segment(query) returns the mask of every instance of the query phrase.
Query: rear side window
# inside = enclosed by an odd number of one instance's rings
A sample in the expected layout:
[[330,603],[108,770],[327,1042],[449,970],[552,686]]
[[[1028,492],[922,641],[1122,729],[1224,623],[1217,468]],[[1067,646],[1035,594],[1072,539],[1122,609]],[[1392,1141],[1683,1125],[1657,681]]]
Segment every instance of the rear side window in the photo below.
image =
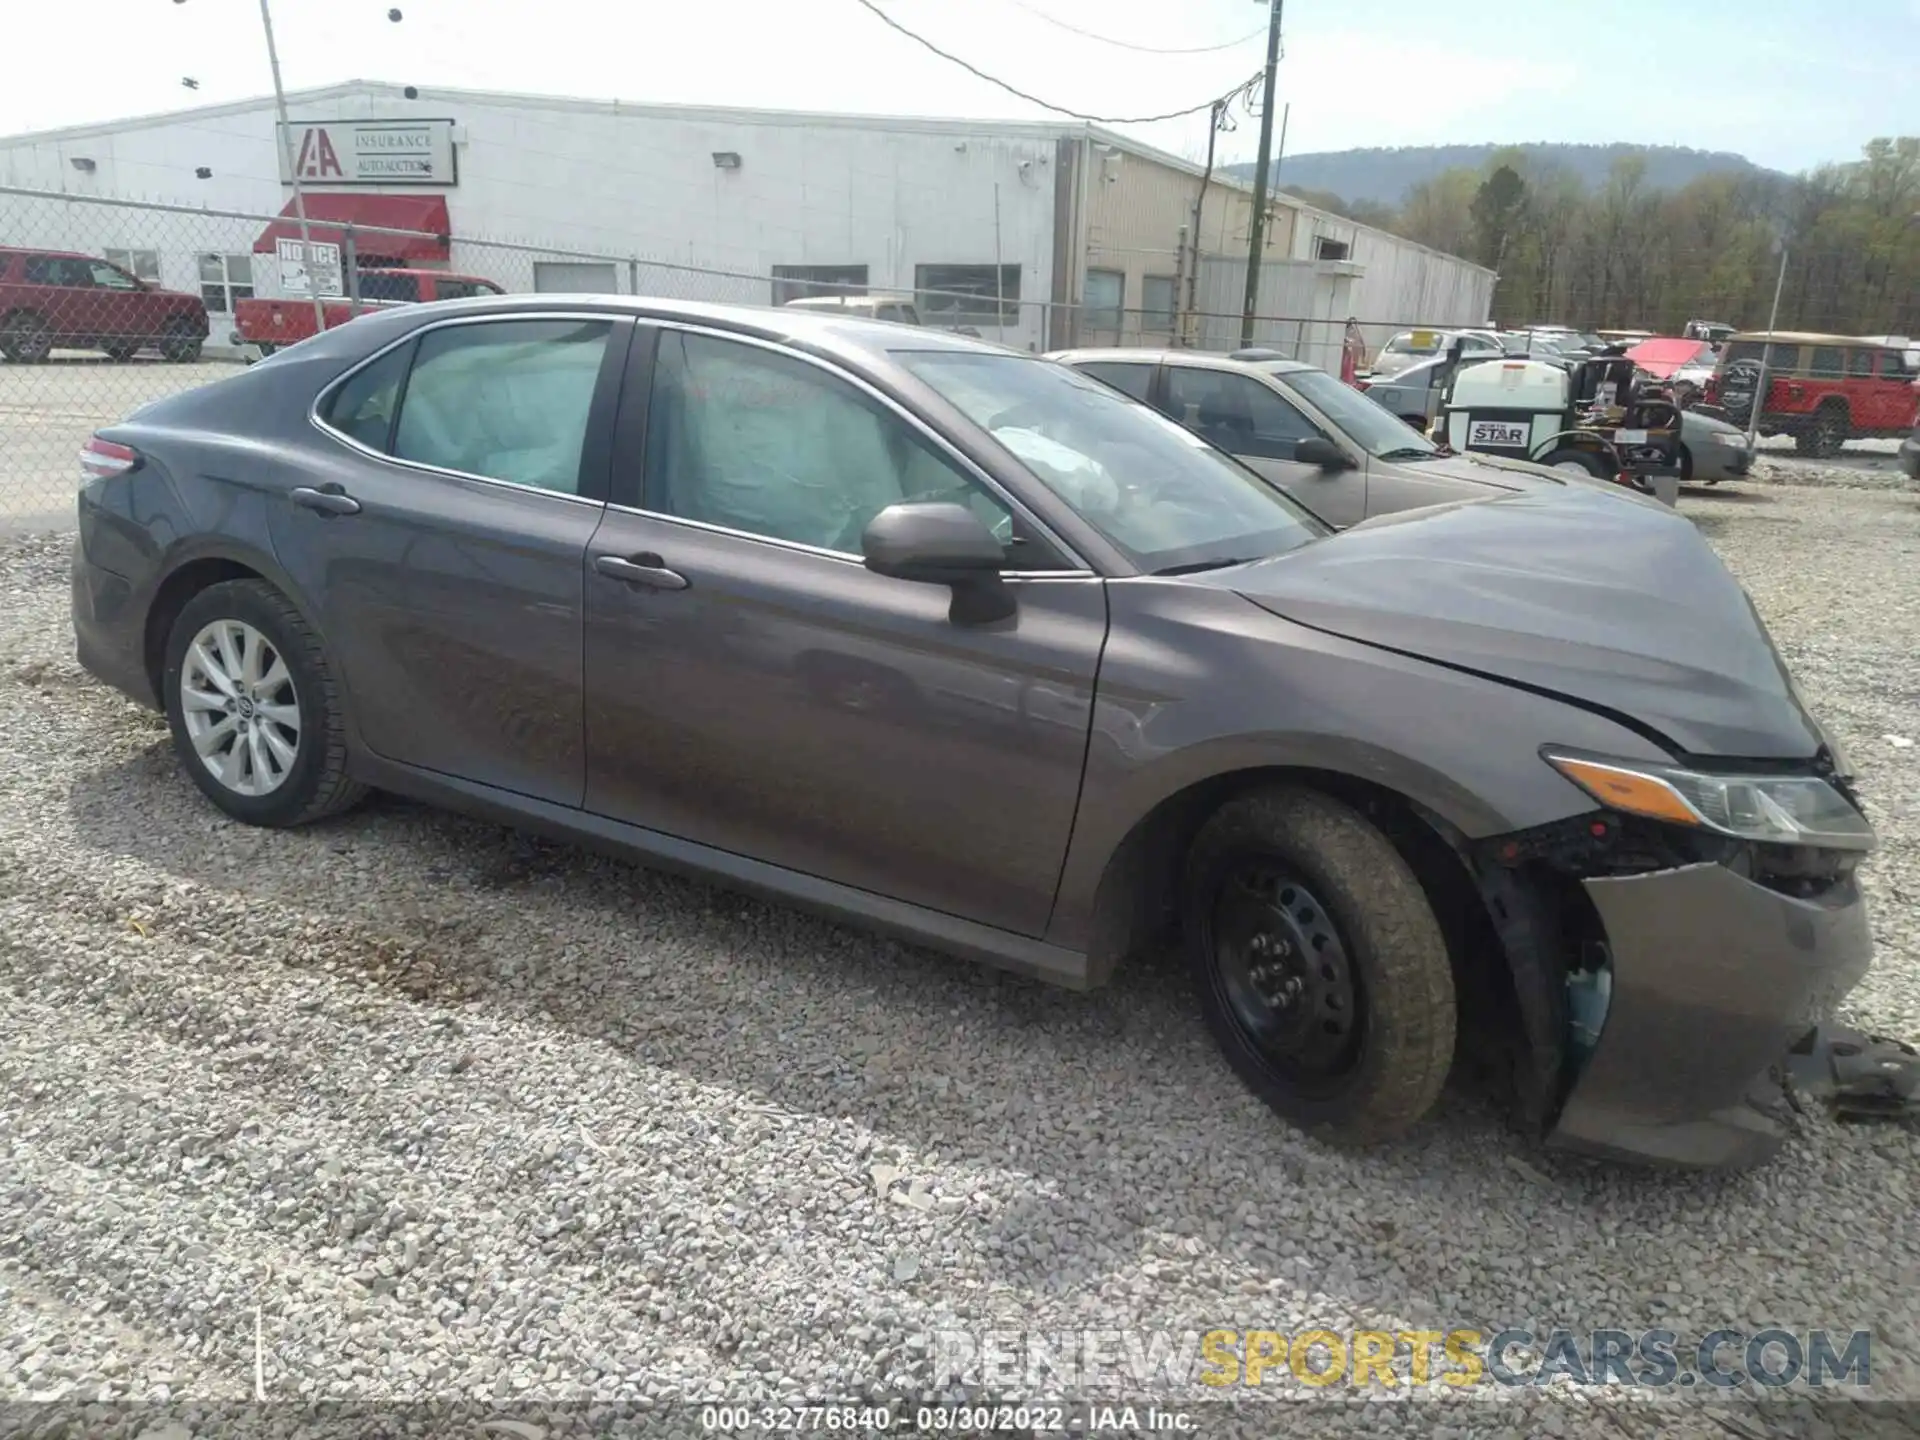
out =
[[608,320],[496,320],[435,329],[421,337],[391,449],[396,458],[534,488],[576,495],[591,404],[612,326]]
[[1152,366],[1138,363],[1108,362],[1086,363],[1078,367],[1084,373],[1144,403],[1148,398],[1152,375]]
[[1812,351],[1810,374],[1812,378],[1836,379],[1843,377],[1845,350],[1836,346],[1815,346]]
[[332,428],[371,449],[382,452],[388,450],[398,394],[414,346],[404,343],[351,376],[347,381],[331,393],[321,411],[321,419]]
[[1771,369],[1777,373],[1795,374],[1799,373],[1801,364],[1801,345],[1776,345],[1772,351]]
[[377,272],[364,272],[358,277],[360,297],[368,301],[395,301],[411,303],[419,301],[418,278],[410,275],[382,274]]

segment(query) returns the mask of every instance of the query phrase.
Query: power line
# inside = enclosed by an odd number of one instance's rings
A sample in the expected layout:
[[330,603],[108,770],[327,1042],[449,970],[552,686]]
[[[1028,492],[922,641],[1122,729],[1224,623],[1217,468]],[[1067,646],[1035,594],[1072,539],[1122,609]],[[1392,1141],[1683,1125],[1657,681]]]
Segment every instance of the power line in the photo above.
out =
[[1023,100],[1053,112],[1091,123],[1112,125],[1127,124],[1145,124],[1180,118],[1203,111],[1244,92],[1259,79],[1257,75],[1221,95],[1175,111],[1150,116],[1116,117],[1091,115],[1043,100],[983,71],[967,61],[946,51],[900,23],[870,0],[854,0],[883,23],[941,58],[959,66],[977,77]]
[[1116,39],[1077,27],[1020,0],[1007,0],[1008,3],[1042,21],[1070,33],[1101,43],[1142,54],[1173,56],[1212,53],[1232,49],[1267,34],[1265,25],[1232,41],[1212,45],[1183,48],[1167,48],[1146,46]]

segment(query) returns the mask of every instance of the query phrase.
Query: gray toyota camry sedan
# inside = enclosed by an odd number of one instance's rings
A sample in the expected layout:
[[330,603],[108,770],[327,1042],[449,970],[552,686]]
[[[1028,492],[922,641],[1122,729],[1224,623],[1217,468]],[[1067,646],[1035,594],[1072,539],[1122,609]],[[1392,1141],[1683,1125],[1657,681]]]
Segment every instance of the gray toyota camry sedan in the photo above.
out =
[[72,611],[84,667],[167,716],[182,767],[215,806],[247,823],[290,827],[341,811],[374,786],[688,870],[1074,988],[1173,949],[1230,1064],[1279,1115],[1330,1140],[1386,1141],[1422,1120],[1456,1062],[1509,1075],[1519,1121],[1558,1145],[1689,1166],[1751,1163],[1780,1143],[1775,1063],[1862,977],[1871,949],[1855,868],[1873,843],[1841,756],[1809,713],[1748,598],[1685,518],[1622,490],[1550,486],[1372,519],[1336,535],[1248,469],[1165,417],[1066,367],[956,336],[806,312],[530,295],[424,305],[368,315],[103,430],[84,447]]

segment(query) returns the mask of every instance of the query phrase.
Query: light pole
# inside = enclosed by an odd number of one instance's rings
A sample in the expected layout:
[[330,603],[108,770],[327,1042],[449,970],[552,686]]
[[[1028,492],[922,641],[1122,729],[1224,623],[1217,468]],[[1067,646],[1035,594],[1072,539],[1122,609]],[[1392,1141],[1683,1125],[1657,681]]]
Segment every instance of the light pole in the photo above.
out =
[[1242,348],[1252,346],[1254,315],[1257,302],[1259,268],[1264,240],[1264,226],[1272,148],[1276,74],[1281,30],[1282,0],[1270,0],[1269,26],[1262,97],[1262,110],[1247,269],[1240,342]]
[[275,42],[268,0],[259,0],[270,65],[277,110],[280,147],[292,188],[293,202],[302,244],[302,262],[313,310],[317,334],[326,331],[324,308],[319,294],[310,229],[295,156],[291,144],[290,125]]
[[1773,337],[1777,332],[1778,310],[1790,251],[1782,235],[1779,239],[1781,256],[1768,326],[1768,339],[1764,346],[1759,376],[1750,410],[1747,432],[1747,445],[1750,452],[1755,445],[1758,427],[1768,392],[1770,365],[1774,342]]

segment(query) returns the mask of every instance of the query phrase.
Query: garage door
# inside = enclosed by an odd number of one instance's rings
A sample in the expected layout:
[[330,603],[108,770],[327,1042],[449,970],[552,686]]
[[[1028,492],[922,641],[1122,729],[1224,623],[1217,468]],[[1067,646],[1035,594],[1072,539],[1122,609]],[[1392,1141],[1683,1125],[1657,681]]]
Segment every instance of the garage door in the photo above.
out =
[[536,262],[533,266],[534,291],[541,293],[563,293],[596,294],[619,293],[616,266],[610,262]]

